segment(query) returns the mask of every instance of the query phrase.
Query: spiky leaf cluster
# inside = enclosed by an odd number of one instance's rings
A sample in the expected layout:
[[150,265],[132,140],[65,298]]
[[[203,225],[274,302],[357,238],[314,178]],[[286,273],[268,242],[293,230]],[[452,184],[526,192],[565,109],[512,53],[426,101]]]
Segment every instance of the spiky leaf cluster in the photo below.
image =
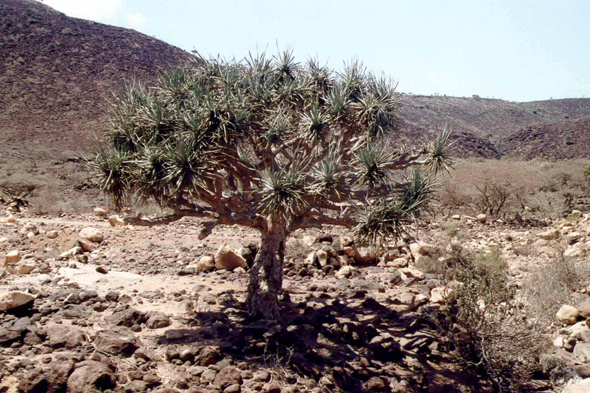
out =
[[[427,176],[422,188],[416,183],[406,189],[391,185],[394,171],[418,164],[425,149],[397,151],[380,143],[382,135],[396,130],[395,82],[370,73],[357,61],[346,64],[342,72],[335,72],[312,58],[303,64],[296,61],[291,50],[287,50],[273,58],[264,54],[252,55],[242,61],[198,58],[190,64],[162,75],[154,86],[147,87],[134,81],[113,99],[109,126],[92,162],[100,176],[103,190],[111,194],[118,207],[134,198],[140,201],[153,200],[180,213],[208,215],[220,222],[240,224],[260,228],[264,219],[273,215],[281,215],[292,228],[318,222],[327,217],[343,217],[346,207],[359,201],[372,200],[359,216],[364,225],[358,230],[372,239],[373,233],[398,235],[397,216],[401,219],[422,206],[429,195]],[[433,153],[428,164],[435,170],[445,168],[447,137],[432,145]]]

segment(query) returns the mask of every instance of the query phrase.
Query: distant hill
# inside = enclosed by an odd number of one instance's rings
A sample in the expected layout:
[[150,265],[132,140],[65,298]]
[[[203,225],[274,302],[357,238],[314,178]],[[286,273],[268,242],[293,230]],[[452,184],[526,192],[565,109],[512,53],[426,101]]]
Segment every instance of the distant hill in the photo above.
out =
[[399,115],[407,121],[426,128],[437,126],[441,129],[446,124],[458,132],[468,132],[478,136],[497,140],[515,133],[526,126],[534,125],[590,116],[590,98],[579,98],[539,101],[519,103],[496,99],[491,99],[476,97],[421,96],[404,94],[399,97],[400,107]]
[[134,78],[141,80],[150,80],[158,75],[159,70],[186,62],[190,55],[182,50],[136,31],[69,17],[35,0],[0,0],[0,101],[0,144],[15,145],[27,143],[29,148],[47,146],[63,148],[75,148],[90,134],[101,129],[108,97],[112,90],[119,88],[124,81]]
[[541,125],[528,126],[503,140],[504,151],[507,156],[529,159],[540,158],[555,160],[563,159],[586,158],[590,158],[590,117],[586,117],[580,119],[568,120]]

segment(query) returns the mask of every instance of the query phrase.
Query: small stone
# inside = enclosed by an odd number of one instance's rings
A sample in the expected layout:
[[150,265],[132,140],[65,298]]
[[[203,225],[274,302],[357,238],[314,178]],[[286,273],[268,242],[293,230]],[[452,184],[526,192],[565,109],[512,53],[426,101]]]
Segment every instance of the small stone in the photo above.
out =
[[409,267],[405,267],[407,268],[403,268],[399,269],[402,273],[409,277],[415,278],[419,280],[423,280],[425,278],[425,274],[421,271],[417,269]]
[[125,221],[119,216],[117,215],[113,215],[108,218],[108,220],[110,225],[114,227],[119,226],[123,226],[125,225]]
[[7,223],[13,223],[13,224],[18,222],[18,221],[14,216],[10,215],[9,215],[7,219]]
[[103,208],[99,207],[95,207],[93,213],[98,217],[106,217],[107,215],[107,211]]
[[487,215],[485,214],[478,214],[476,217],[477,221],[483,224],[484,223],[487,221]]
[[97,243],[101,243],[104,239],[102,232],[95,228],[90,227],[86,227],[80,231],[80,237],[89,241]]
[[108,269],[106,267],[102,266],[100,266],[96,267],[95,271],[102,274],[106,274],[108,273]]
[[6,254],[5,259],[5,265],[9,263],[16,263],[20,261],[21,257],[21,255],[19,251],[17,250],[13,250]]
[[355,269],[351,266],[347,265],[348,266],[344,266],[337,271],[335,275],[336,275],[337,278],[347,278],[351,276],[354,270]]
[[574,307],[567,305],[563,305],[556,314],[556,317],[562,322],[567,324],[572,325],[576,323],[579,316],[579,310]]
[[54,239],[58,237],[58,232],[55,230],[51,230],[46,233],[46,237],[49,239]]

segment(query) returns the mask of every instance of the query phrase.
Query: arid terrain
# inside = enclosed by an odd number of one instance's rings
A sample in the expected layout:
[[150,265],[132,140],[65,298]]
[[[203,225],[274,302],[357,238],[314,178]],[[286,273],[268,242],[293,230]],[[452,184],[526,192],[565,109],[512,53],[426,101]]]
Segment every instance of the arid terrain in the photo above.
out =
[[519,103],[482,97],[419,96],[399,93],[398,129],[389,143],[413,145],[430,139],[446,126],[453,130],[455,168],[440,180],[433,209],[398,242],[382,246],[356,247],[349,233],[338,227],[296,232],[287,242],[280,322],[249,319],[245,305],[250,265],[258,249],[259,233],[236,226],[220,226],[206,240],[199,240],[200,220],[185,218],[167,226],[139,227],[124,224],[118,216],[162,214],[160,207],[149,204],[119,213],[99,190],[97,178],[86,163],[95,136],[104,132],[110,100],[125,81],[153,82],[164,69],[197,60],[192,54],[132,30],[71,18],[35,0],[0,0],[0,328],[0,392],[110,392],[271,393],[304,392],[466,392],[523,391],[573,393],[590,391],[590,277],[586,261],[590,255],[590,188],[583,172],[590,160],[590,98],[577,98]]

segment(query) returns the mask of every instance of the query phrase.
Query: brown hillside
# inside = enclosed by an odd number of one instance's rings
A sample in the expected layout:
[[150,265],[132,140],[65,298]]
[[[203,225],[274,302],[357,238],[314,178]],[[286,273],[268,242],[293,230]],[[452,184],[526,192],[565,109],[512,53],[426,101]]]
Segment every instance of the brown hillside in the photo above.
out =
[[458,132],[468,132],[483,137],[491,136],[497,138],[505,137],[517,132],[525,126],[578,118],[590,115],[590,99],[582,98],[540,101],[521,103],[512,102],[498,99],[488,99],[475,96],[471,98],[462,97],[404,95],[400,96],[400,117],[419,126],[426,127],[436,126],[440,128],[446,124]]
[[590,158],[590,117],[586,117],[581,119],[569,120],[543,125],[526,127],[517,133],[507,138],[503,142],[505,155],[527,159],[542,158],[555,160],[556,159]]
[[186,62],[190,55],[180,49],[135,31],[69,17],[37,1],[31,0],[1,0],[0,5],[0,106],[0,145],[15,146],[27,142],[36,144],[28,148],[42,147],[76,148],[80,141],[95,131],[100,130],[106,107],[106,100],[113,89],[117,89],[121,83],[134,77],[140,80],[153,79],[161,68]]

